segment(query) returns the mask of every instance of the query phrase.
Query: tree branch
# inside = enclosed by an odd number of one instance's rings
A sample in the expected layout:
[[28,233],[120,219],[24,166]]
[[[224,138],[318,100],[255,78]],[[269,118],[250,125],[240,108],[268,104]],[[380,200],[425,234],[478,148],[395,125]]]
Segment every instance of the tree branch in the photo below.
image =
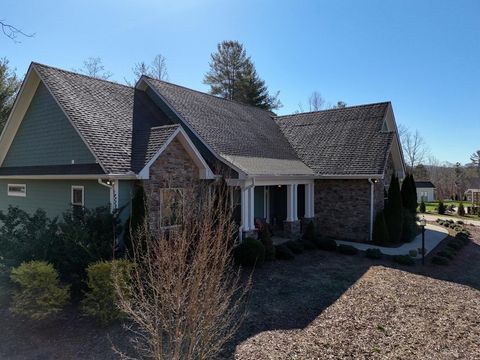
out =
[[24,32],[20,29],[14,26],[7,23],[3,20],[0,20],[0,24],[3,34],[12,40],[16,43],[17,43],[21,42],[16,39],[20,36],[31,37],[32,37],[36,34],[32,33],[34,34],[28,34]]

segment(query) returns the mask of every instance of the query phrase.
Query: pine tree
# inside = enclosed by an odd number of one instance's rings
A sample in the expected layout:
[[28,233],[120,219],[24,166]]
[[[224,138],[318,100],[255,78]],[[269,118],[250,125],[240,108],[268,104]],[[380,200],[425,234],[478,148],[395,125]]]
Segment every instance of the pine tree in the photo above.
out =
[[0,59],[0,134],[3,129],[13,105],[14,99],[18,90],[20,86],[20,82],[17,77],[15,73],[9,66],[9,61],[5,58]]
[[418,205],[417,192],[415,181],[413,173],[411,174],[410,175],[410,181],[411,203],[413,213],[415,214]]
[[403,215],[402,206],[402,199],[398,179],[393,173],[390,184],[388,192],[388,196],[387,203],[385,207],[385,218],[387,225],[391,242],[396,243],[400,242],[402,238]]
[[385,217],[383,211],[379,211],[376,215],[374,223],[372,240],[374,244],[380,245],[384,245],[389,243],[389,234],[385,220]]
[[241,99],[239,100],[243,103],[269,110],[279,108],[281,105],[278,99],[278,93],[273,96],[268,93],[268,89],[264,80],[260,79],[252,62],[248,60],[245,67],[244,73],[241,79],[240,93]]
[[278,93],[274,95],[270,95],[264,81],[259,77],[251,58],[247,56],[244,46],[239,41],[224,41],[217,45],[217,52],[211,55],[210,70],[205,74],[204,83],[210,86],[210,93],[231,100],[235,100],[247,104],[270,110],[278,108],[282,105],[278,99]]

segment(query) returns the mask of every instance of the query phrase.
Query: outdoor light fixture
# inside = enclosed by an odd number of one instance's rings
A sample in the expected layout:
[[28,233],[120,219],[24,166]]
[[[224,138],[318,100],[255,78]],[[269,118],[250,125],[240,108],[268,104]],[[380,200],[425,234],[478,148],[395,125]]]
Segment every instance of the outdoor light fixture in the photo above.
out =
[[426,220],[424,216],[420,220],[420,224],[422,231],[422,265],[424,265],[425,261],[425,232]]

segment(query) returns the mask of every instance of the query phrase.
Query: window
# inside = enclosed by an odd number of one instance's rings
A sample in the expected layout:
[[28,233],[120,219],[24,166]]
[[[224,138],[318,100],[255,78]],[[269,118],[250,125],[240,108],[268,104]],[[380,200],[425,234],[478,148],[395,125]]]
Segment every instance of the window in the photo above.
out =
[[84,187],[82,186],[72,186],[71,191],[71,201],[73,206],[78,206],[83,207],[84,205]]
[[183,189],[179,188],[171,188],[167,189],[160,189],[160,219],[162,227],[166,227],[178,225],[181,223],[181,218],[183,215]]
[[8,184],[8,196],[26,197],[26,184]]

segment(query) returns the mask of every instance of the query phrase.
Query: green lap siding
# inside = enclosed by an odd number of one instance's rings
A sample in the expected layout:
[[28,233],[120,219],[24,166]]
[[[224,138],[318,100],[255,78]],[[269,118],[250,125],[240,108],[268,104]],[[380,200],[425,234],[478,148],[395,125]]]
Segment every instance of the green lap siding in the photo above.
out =
[[72,159],[75,164],[82,164],[95,163],[96,159],[87,147],[47,89],[41,82],[23,119],[2,165],[4,167],[46,165],[65,165],[72,164]]
[[133,196],[133,189],[134,181],[125,181],[121,180],[123,181],[119,181],[118,188],[119,203],[119,208],[122,209],[120,216],[121,221],[123,222],[127,221],[130,215],[131,211],[131,200]]
[[[84,186],[84,195],[85,207],[90,208],[109,205],[110,199],[110,193],[108,188],[99,184],[96,180],[27,180],[15,179],[10,180],[0,179],[0,211],[6,211],[9,205],[16,206],[30,213],[33,212],[39,208],[44,209],[49,217],[59,216],[71,206],[71,185]],[[13,184],[26,184],[26,197],[15,197],[7,195],[8,183]]]

